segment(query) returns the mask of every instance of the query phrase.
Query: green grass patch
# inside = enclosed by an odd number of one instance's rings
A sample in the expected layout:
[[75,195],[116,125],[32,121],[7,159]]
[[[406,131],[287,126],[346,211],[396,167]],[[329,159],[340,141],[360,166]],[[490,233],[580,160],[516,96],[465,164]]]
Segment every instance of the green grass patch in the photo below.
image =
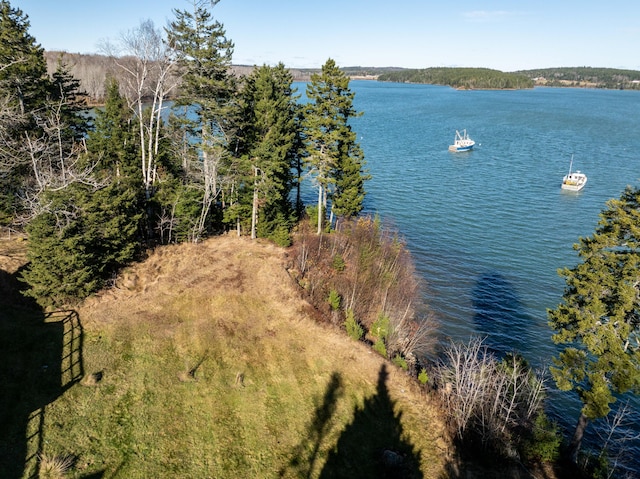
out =
[[[67,342],[69,326],[57,317],[47,323],[40,314],[21,324],[14,315],[0,323],[10,340],[2,341],[22,376],[3,374],[6,390],[15,393],[9,405],[12,413],[2,417],[15,442],[24,447],[13,454],[13,459],[25,457],[31,452],[49,460],[73,458],[63,477],[146,478],[239,478],[286,478],[332,476],[342,468],[355,472],[365,460],[370,462],[362,471],[380,470],[381,454],[385,447],[411,458],[410,466],[423,468],[423,477],[436,477],[442,467],[441,446],[430,431],[442,431],[441,425],[421,405],[402,398],[410,389],[405,382],[397,404],[390,396],[391,381],[382,372],[383,360],[346,336],[301,316],[297,299],[287,307],[270,299],[260,285],[242,283],[226,289],[220,286],[244,277],[226,268],[210,268],[211,279],[222,270],[230,275],[199,289],[190,285],[185,294],[167,294],[189,279],[188,273],[165,272],[168,286],[150,284],[148,293],[132,294],[80,308],[75,331],[81,331],[81,341]],[[43,377],[42,363],[63,364],[71,357],[81,361],[82,373],[64,385],[59,380],[71,374],[60,367]],[[11,477],[34,477],[39,471],[37,459],[11,467],[0,460],[0,471]],[[273,286],[270,275],[262,284]],[[54,378],[51,383],[43,382],[42,377]]]

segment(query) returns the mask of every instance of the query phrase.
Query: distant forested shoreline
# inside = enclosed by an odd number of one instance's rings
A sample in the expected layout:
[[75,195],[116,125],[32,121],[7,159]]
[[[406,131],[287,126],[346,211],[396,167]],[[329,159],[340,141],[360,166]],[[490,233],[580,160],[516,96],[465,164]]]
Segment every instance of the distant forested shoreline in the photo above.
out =
[[[570,67],[524,70],[509,72],[485,68],[471,68],[439,67],[420,69],[412,69],[397,67],[369,67],[354,66],[340,68],[350,79],[365,79],[389,82],[445,85],[460,89],[525,89],[537,86],[640,90],[640,71],[605,68],[585,67]],[[58,51],[46,51],[45,55],[50,73],[54,72],[58,64],[58,60],[62,58],[91,100],[96,103],[101,103],[104,97],[104,84],[107,77],[116,73],[108,56],[99,54],[83,54]],[[288,68],[294,81],[309,81],[312,74],[321,72],[319,68]],[[237,76],[249,75],[257,66],[245,65],[232,65],[232,71]]]
[[625,89],[640,90],[640,71],[620,69],[588,67],[564,67],[562,68],[554,68],[527,70],[515,72],[516,73],[525,75],[534,81],[536,85],[541,85],[557,87],[578,87],[612,89]]
[[377,79],[381,81],[445,85],[460,89],[516,89],[531,88],[535,86],[565,87],[640,90],[640,71],[605,68],[581,67],[563,67],[506,72],[482,68],[442,68],[408,69],[386,72],[379,75]]
[[412,69],[385,73],[377,77],[379,81],[444,85],[459,89],[524,89],[533,88],[534,84],[533,80],[523,74],[513,73],[507,73],[497,70],[485,68],[427,68],[418,70]]

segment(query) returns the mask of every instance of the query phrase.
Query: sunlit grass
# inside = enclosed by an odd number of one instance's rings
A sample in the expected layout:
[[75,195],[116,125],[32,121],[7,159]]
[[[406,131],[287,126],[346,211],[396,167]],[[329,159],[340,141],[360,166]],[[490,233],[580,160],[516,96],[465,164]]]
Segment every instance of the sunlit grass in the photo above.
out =
[[[384,360],[343,333],[318,325],[303,314],[304,307],[282,266],[281,249],[225,237],[202,244],[167,249],[127,273],[131,285],[87,301],[78,311],[84,326],[83,354],[85,378],[47,406],[43,432],[43,454],[61,453],[77,458],[67,473],[76,478],[101,473],[110,478],[219,478],[318,477],[358,412],[379,392],[379,374]],[[441,477],[446,458],[442,425],[415,383],[402,372],[389,366],[389,377],[385,385],[402,419],[401,430],[418,453],[424,477]],[[369,438],[377,433],[374,420],[357,433]]]

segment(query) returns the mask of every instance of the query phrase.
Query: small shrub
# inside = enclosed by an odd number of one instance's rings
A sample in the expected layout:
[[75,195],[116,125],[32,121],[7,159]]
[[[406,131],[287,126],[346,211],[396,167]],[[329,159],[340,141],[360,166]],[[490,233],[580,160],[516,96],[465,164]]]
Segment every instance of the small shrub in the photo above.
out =
[[389,317],[384,314],[385,313],[381,313],[378,317],[373,323],[370,329],[370,334],[375,338],[383,341],[387,339],[389,335],[390,329],[390,322]]
[[[314,205],[315,206],[307,206],[306,211],[309,221],[310,226],[314,232],[317,228],[318,220],[318,207]],[[328,233],[330,232],[330,225],[327,220],[325,215],[322,219],[323,225],[322,231]],[[326,213],[323,209],[323,214]]]
[[397,366],[401,368],[406,371],[408,370],[408,364],[405,358],[398,354],[396,354],[393,359],[393,363]]
[[425,385],[428,381],[428,375],[425,369],[423,367],[418,375],[418,381],[423,385]]
[[291,246],[292,242],[288,226],[286,225],[278,225],[272,233],[268,235],[269,239],[279,246],[283,247],[287,247]]
[[604,450],[604,454],[599,454],[599,455],[587,453],[583,453],[583,454],[579,461],[583,470],[589,475],[587,476],[596,479],[607,479],[611,478],[613,473],[612,469],[612,465]]
[[70,456],[49,456],[45,454],[39,455],[39,473],[38,477],[42,479],[63,479],[66,477],[68,470],[73,466],[73,458]]
[[337,311],[340,307],[341,302],[341,298],[338,292],[334,289],[332,289],[329,294],[328,300],[327,300],[330,305],[332,310]]
[[373,347],[374,351],[378,352],[380,355],[386,358],[387,356],[387,351],[385,343],[383,339],[377,339],[374,344]]
[[544,412],[540,412],[536,417],[530,435],[524,439],[522,449],[522,454],[525,459],[530,460],[540,460],[544,462],[551,462],[558,459],[562,437],[559,432],[557,424],[551,421]]
[[356,320],[352,309],[348,309],[346,314],[345,325],[347,332],[348,336],[357,341],[361,339],[364,333],[364,330]]
[[346,266],[346,264],[344,259],[341,254],[337,254],[333,257],[332,266],[336,271],[341,272],[345,270]]

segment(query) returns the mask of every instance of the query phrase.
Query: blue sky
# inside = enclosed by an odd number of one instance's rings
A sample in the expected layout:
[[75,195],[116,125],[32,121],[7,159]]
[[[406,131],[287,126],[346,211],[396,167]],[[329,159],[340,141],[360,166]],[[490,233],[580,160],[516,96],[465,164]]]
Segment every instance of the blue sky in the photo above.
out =
[[[233,63],[254,65],[283,63],[288,67],[319,67],[330,57],[340,66],[396,66],[410,68],[445,66],[487,67],[505,71],[566,66],[589,66],[640,70],[640,0],[506,0],[500,1],[398,0],[221,0],[212,10],[213,16],[224,25],[227,35],[235,44]],[[45,49],[85,53],[97,53],[101,40],[117,41],[121,34],[136,27],[144,20],[151,19],[157,27],[164,27],[173,17],[172,9],[189,10],[191,0],[9,0],[11,6],[19,8],[28,15],[31,23],[30,32]]]

